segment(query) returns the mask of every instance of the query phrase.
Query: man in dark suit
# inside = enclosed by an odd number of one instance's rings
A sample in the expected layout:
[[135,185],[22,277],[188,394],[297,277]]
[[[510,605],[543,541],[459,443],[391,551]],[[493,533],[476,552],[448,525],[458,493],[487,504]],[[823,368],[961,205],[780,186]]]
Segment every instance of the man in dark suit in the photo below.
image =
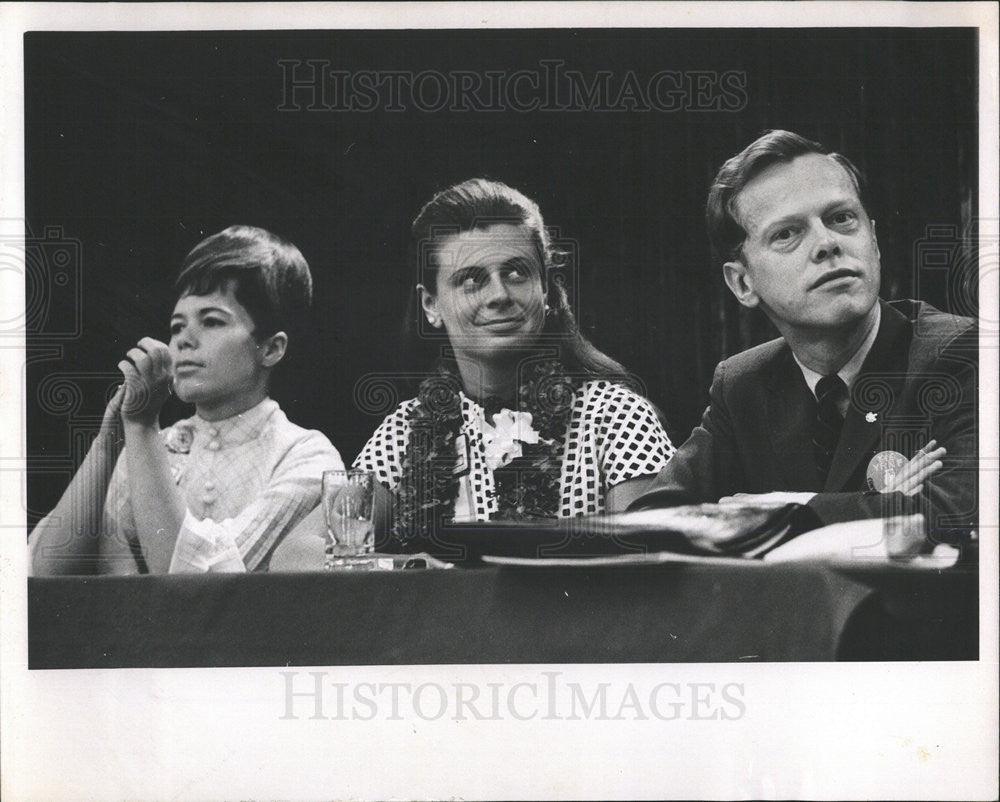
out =
[[954,541],[974,529],[977,512],[977,329],[974,320],[948,315],[916,300],[887,303],[879,299],[880,259],[874,224],[867,211],[861,175],[847,159],[793,133],[772,130],[724,164],[710,191],[707,208],[709,238],[728,287],[743,306],[762,309],[782,337],[724,360],[717,367],[702,422],[631,509],[717,501],[726,497],[779,499],[807,504],[824,524],[922,511],[932,537]]

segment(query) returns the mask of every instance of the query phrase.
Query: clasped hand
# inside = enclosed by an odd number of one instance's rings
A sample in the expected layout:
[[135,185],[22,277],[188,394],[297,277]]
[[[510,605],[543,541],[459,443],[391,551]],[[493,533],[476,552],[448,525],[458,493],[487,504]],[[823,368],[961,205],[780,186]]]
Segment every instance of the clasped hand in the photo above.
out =
[[[943,459],[947,453],[946,448],[937,445],[937,441],[932,439],[911,458],[895,476],[892,483],[881,492],[886,493],[899,492],[912,497],[924,491],[924,482],[943,467]],[[795,503],[806,504],[817,494],[808,492],[779,492],[757,494],[739,493],[721,498],[718,503]]]
[[109,406],[119,399],[122,422],[156,427],[158,423],[159,412],[170,394],[173,374],[173,360],[167,345],[150,337],[143,337],[136,346],[128,351],[126,357],[117,366],[124,376],[124,394],[118,393]]

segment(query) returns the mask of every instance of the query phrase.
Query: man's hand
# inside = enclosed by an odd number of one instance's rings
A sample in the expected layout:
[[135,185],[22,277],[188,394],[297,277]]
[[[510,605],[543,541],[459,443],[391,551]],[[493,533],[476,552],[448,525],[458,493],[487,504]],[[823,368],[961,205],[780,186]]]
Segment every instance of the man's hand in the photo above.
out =
[[117,364],[125,378],[124,398],[121,403],[121,415],[124,422],[146,426],[157,427],[160,409],[169,396],[172,379],[172,359],[168,346],[152,338],[145,337],[133,348],[128,351],[127,358]]
[[942,468],[943,464],[942,459],[947,453],[944,447],[936,447],[936,440],[931,440],[922,448],[907,462],[884,492],[900,492],[910,496],[920,493],[923,488],[923,481]]
[[[923,491],[923,481],[943,467],[942,459],[947,453],[945,447],[936,447],[936,440],[931,440],[906,463],[889,486],[884,489],[883,493],[900,492],[911,497]],[[809,492],[789,492],[780,491],[760,494],[739,493],[719,499],[719,504],[788,504],[793,503],[806,504],[817,494]]]

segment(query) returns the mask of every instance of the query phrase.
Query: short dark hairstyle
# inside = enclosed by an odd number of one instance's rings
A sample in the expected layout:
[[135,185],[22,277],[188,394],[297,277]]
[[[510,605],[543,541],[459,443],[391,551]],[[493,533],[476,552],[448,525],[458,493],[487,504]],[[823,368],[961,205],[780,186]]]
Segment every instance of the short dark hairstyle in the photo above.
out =
[[867,193],[863,175],[853,163],[841,154],[832,152],[821,144],[785,130],[771,130],[766,132],[738,154],[727,160],[719,170],[710,188],[706,208],[706,224],[714,264],[718,265],[740,258],[747,233],[735,215],[735,202],[738,195],[750,181],[771,165],[791,161],[797,157],[810,154],[824,155],[836,161],[850,176],[863,207],[868,212]]
[[234,225],[203,240],[194,247],[183,261],[175,286],[177,295],[205,295],[218,290],[230,281],[234,282],[234,296],[247,311],[255,325],[254,335],[259,342],[279,331],[289,332],[300,325],[312,301],[312,279],[308,264],[297,247],[263,228],[243,225]]

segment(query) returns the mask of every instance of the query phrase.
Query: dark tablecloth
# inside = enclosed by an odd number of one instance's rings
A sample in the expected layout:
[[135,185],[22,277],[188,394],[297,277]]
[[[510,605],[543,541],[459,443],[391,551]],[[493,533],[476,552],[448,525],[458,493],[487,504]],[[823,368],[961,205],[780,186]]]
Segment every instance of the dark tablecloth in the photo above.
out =
[[43,578],[29,578],[29,668],[67,668],[504,663],[803,661],[846,659],[976,659],[978,655],[978,587],[975,569],[909,573],[895,569],[846,573],[815,565],[754,565],[744,566],[678,565],[591,568],[489,568],[392,572]]

